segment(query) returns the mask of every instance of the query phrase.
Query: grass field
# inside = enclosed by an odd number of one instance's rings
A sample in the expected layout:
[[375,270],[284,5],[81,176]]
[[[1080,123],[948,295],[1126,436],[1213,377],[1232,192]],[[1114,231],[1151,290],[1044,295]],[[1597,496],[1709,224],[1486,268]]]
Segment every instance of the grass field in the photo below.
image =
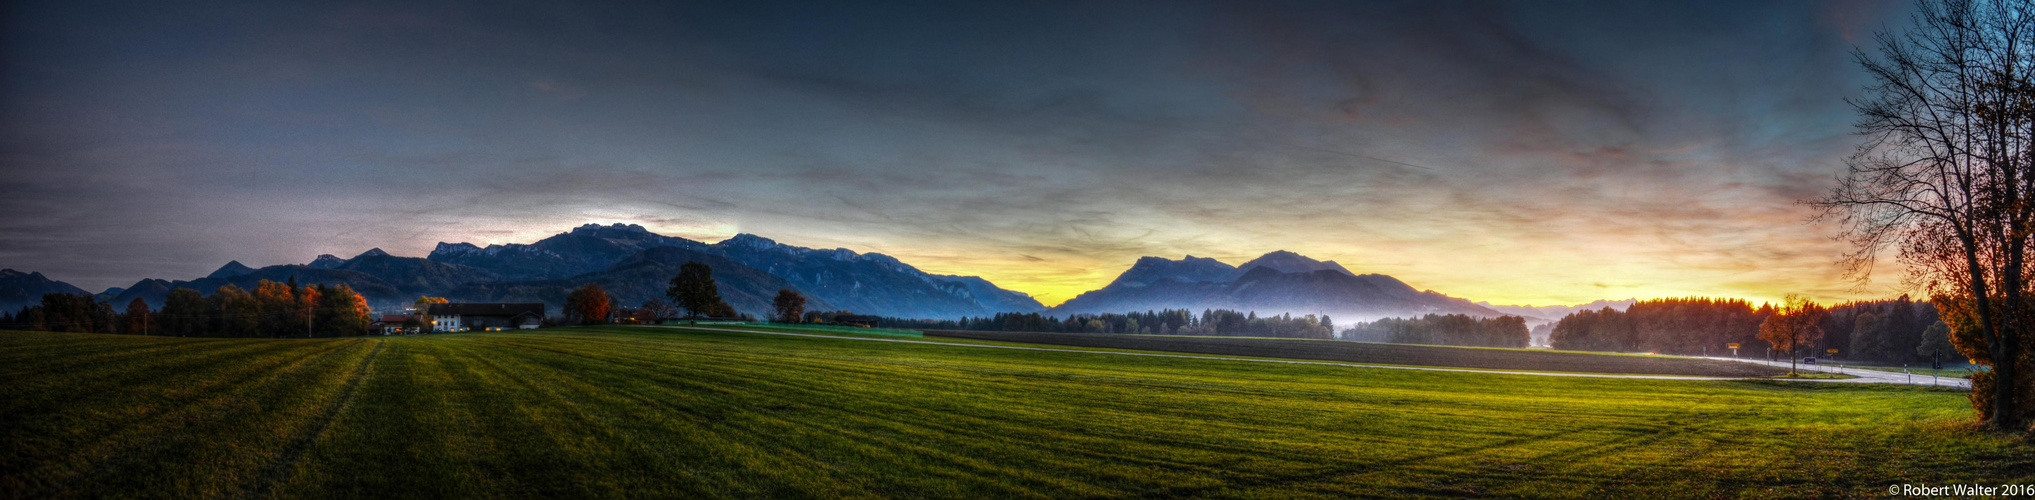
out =
[[1761,377],[1785,374],[1787,369],[1746,363],[1680,357],[1524,349],[1483,348],[1298,339],[1012,332],[956,331],[932,330],[925,333],[930,337],[1106,348],[1131,349],[1215,355],[1265,357],[1331,361],[1364,364],[1453,367],[1516,371],[1740,377]]
[[298,340],[174,339],[75,334],[0,332],[0,481],[0,496],[442,497],[446,496],[921,497],[1205,496],[1278,498],[1359,496],[1698,497],[1881,496],[1889,483],[2035,482],[2035,449],[2012,439],[1970,430],[1970,412],[1962,394],[1911,387],[1559,378],[990,349],[652,328],[617,327],[411,337]]

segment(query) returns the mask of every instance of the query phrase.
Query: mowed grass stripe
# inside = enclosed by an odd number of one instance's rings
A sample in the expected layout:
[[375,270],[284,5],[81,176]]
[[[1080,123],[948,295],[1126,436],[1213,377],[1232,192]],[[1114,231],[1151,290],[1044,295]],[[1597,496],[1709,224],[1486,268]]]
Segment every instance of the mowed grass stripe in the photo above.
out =
[[[793,408],[791,401],[817,401],[820,394],[803,391],[805,384],[783,384],[745,374],[741,370],[762,366],[782,365],[767,359],[737,357],[715,359],[715,364],[707,366],[693,365],[694,373],[716,375],[713,379],[679,380],[653,374],[648,377],[681,386],[689,386],[712,393],[731,394],[744,390],[753,394],[771,396],[768,400],[753,402],[749,405],[779,411]],[[747,419],[735,420],[716,419],[711,423],[724,432],[734,432],[761,437],[775,441],[796,443],[813,429],[807,426],[785,425],[791,422],[765,413]],[[587,375],[611,372],[603,367],[633,366],[652,369],[669,364],[651,360],[647,362],[633,353],[606,359],[579,359],[592,362],[583,366],[559,366]],[[806,446],[781,446],[774,449],[753,449],[735,450],[737,456],[798,458],[822,470],[832,466],[830,461],[809,455],[801,451]],[[644,379],[644,374],[621,371],[612,376],[603,377],[607,382],[621,384]],[[846,418],[861,420],[871,423],[884,423],[888,420],[872,420],[867,413]],[[716,415],[725,415],[743,408],[716,408]],[[645,395],[645,391],[618,385],[614,388]],[[852,432],[845,428],[829,428],[835,432]],[[798,470],[772,466],[765,470]],[[899,442],[894,446],[916,447],[908,443]],[[805,404],[798,404],[800,410],[811,409]],[[567,357],[578,357],[564,352]],[[702,383],[715,385],[702,387]]]
[[[219,390],[254,378],[272,376],[275,368],[337,349],[337,343],[322,342],[306,344],[258,344],[214,351],[194,350],[172,353],[149,362],[131,363],[121,367],[102,367],[112,371],[91,370],[78,377],[31,377],[0,389],[0,415],[11,421],[22,415],[55,414],[61,417],[52,419],[19,419],[22,425],[6,425],[7,441],[23,443],[25,450],[49,450],[35,445],[41,440],[97,440],[83,444],[86,449],[104,442],[116,447],[129,441],[128,435],[153,431],[164,425],[184,421],[191,407],[227,391]],[[118,393],[94,389],[105,387],[127,387],[147,379],[161,389],[139,400],[121,397]],[[210,372],[192,369],[216,364],[229,368]]]
[[[156,365],[176,373],[144,378],[115,368],[84,381],[64,381],[47,367],[80,361],[33,356],[0,355],[0,373],[35,373],[40,385],[92,394],[66,404],[4,413],[8,421],[60,427],[95,407],[156,399],[178,382],[244,380],[204,387],[220,400],[199,398],[176,434],[206,435],[207,441],[167,438],[194,451],[142,448],[130,460],[90,450],[100,441],[66,433],[38,443],[39,452],[0,450],[0,468],[0,485],[82,484],[85,477],[112,481],[106,487],[7,489],[0,496],[528,497],[533,496],[818,497],[1318,496],[1743,497],[1858,496],[1881,492],[1887,482],[2026,481],[2035,471],[2028,445],[1966,430],[1970,414],[1961,394],[1908,388],[1528,377],[896,344],[669,329],[601,329],[308,341],[244,352],[251,340],[174,340],[194,351],[240,353],[208,362]],[[86,357],[126,351],[69,347],[61,339],[119,343],[132,338],[26,333],[51,350]],[[81,463],[120,475],[80,474],[51,464]]]
[[[55,494],[101,496],[151,484],[151,493],[174,496],[242,495],[257,484],[258,472],[282,454],[294,432],[334,394],[332,389],[343,382],[372,342],[359,340],[271,343],[269,355],[227,365],[211,364],[192,370],[166,372],[159,378],[124,386],[142,390],[108,391],[104,388],[66,387],[41,389],[73,391],[91,396],[66,402],[61,408],[27,408],[23,410],[54,412],[54,417],[7,413],[5,420],[23,424],[7,426],[48,431],[40,436],[10,433],[9,440],[21,442],[25,462],[34,461],[22,474],[7,474],[5,478],[36,478],[10,490],[28,496]],[[36,460],[34,453],[63,453],[53,460]],[[192,467],[211,472],[198,477],[185,474]]]

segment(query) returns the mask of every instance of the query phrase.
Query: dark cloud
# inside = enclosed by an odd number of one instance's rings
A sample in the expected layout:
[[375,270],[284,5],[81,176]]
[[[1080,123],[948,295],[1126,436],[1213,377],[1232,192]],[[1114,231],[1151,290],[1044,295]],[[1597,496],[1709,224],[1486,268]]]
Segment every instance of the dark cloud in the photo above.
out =
[[1710,293],[1764,298],[1786,288],[1842,296],[1826,228],[1807,227],[1792,200],[1818,193],[1851,145],[1843,96],[1859,86],[1846,54],[1860,34],[1900,18],[1898,3],[1356,2],[499,3],[429,2],[168,5],[13,2],[4,7],[0,80],[0,266],[39,270],[89,288],[200,275],[230,259],[269,265],[378,247],[415,256],[437,241],[521,242],[585,222],[626,221],[709,240],[747,230],[796,244],[886,251],[938,272],[979,274],[1054,302],[1103,283],[1139,255],[1208,255],[1235,262],[1281,247],[1404,278],[1418,286],[1497,301],[1578,301],[1607,296]]

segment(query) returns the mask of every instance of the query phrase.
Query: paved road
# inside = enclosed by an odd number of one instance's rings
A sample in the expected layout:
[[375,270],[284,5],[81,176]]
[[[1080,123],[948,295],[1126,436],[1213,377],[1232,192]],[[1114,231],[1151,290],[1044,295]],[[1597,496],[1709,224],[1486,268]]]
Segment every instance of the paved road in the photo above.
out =
[[[1588,378],[1675,380],[1702,381],[1727,380],[1745,380],[1745,378],[1615,374],[1569,373],[1486,370],[1458,368],[1405,366],[1255,358],[1243,358],[1201,355],[1114,351],[1099,351],[1046,347],[1012,346],[864,337],[854,337],[697,326],[652,326],[657,327],[751,333],[757,334],[864,341],[941,345],[942,346],[1064,352],[1106,355],[1139,356],[1251,362],[1315,365],[1386,369],[1494,374]],[[1804,379],[1825,382],[1846,382],[1850,380]]]
[[[1797,370],[1824,373],[1840,373],[1859,377],[1852,379],[1808,379],[1839,383],[1881,383],[1970,388],[1970,381],[1966,379],[1947,377],[1935,377],[1919,374],[1910,375],[1905,373],[1845,367],[1841,368],[1828,365],[1808,365],[1796,364]],[[1783,361],[1769,361],[1762,359],[1715,357],[1709,357],[1705,359],[1744,362],[1782,367],[1788,367],[1790,363]]]

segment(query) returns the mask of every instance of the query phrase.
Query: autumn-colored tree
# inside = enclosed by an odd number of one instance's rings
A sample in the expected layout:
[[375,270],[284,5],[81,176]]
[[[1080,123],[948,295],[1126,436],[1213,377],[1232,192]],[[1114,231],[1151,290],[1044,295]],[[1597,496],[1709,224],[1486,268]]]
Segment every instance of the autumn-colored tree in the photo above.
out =
[[695,261],[689,261],[680,267],[679,274],[671,279],[667,294],[678,307],[685,309],[689,316],[696,317],[702,315],[715,316],[711,310],[716,303],[721,301],[716,285],[713,280],[711,267]]
[[803,316],[806,299],[796,291],[789,289],[781,289],[773,301],[774,308],[776,315],[775,320],[784,323],[798,323]]
[[440,297],[421,296],[418,300],[414,302],[414,306],[415,314],[420,323],[419,333],[432,333],[435,329],[435,320],[429,313],[429,309],[431,305],[449,303],[446,298]]
[[588,282],[568,293],[565,305],[565,311],[566,315],[583,325],[597,324],[605,321],[609,314],[612,302],[610,297],[599,284]]
[[1784,298],[1783,305],[1760,325],[1759,338],[1768,342],[1777,350],[1788,353],[1790,360],[1790,374],[1795,373],[1795,350],[1802,346],[1811,345],[1823,336],[1823,331],[1818,324],[1827,311],[1824,307],[1809,298],[1790,293]]
[[146,335],[150,333],[151,323],[151,310],[145,301],[140,298],[135,298],[127,305],[124,317],[126,333]]
[[743,315],[725,301],[716,298],[715,302],[701,312],[710,318],[739,318]]
[[306,329],[308,325],[291,314],[297,307],[297,293],[288,284],[264,280],[260,280],[252,294],[258,302],[263,313],[260,319],[260,331],[267,336],[285,336],[291,332]]
[[366,334],[370,322],[370,310],[365,299],[345,284],[328,287],[321,285],[314,287],[317,298],[317,307],[314,312],[315,334],[321,336],[353,336]]
[[1998,377],[1998,385],[1975,377],[1973,398],[1992,407],[1979,413],[1995,430],[2021,430],[2023,415],[2035,401],[2023,400],[2021,394],[2035,392],[2035,378],[2021,368],[2031,363],[2024,335],[2035,328],[2030,263],[2035,254],[2035,129],[2035,28],[2035,2],[2014,1],[1923,0],[1903,32],[1879,33],[1876,53],[1856,57],[1870,80],[1852,103],[1861,117],[1855,124],[1865,141],[1846,162],[1847,172],[1833,192],[1813,202],[1823,218],[1841,220],[1854,251],[1846,256],[1855,279],[1867,280],[1877,257],[1895,249],[1912,279],[1927,288],[1940,309],[1954,302],[1967,316],[1943,315],[1953,333],[1968,331],[1984,344],[1986,356],[1971,358],[1992,368],[1984,378]]

